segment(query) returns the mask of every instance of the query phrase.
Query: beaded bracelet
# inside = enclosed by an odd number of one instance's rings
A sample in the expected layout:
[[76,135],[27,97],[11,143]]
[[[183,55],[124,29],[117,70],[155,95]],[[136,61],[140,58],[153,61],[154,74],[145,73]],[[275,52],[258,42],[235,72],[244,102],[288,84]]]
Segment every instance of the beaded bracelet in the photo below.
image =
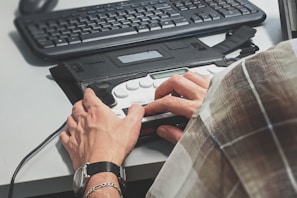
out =
[[111,182],[104,182],[106,183],[102,183],[94,186],[90,188],[86,194],[85,194],[84,198],[88,198],[90,194],[91,194],[95,191],[102,188],[107,187],[112,187],[116,189],[119,193],[121,198],[123,198],[123,196],[121,190],[118,186]]

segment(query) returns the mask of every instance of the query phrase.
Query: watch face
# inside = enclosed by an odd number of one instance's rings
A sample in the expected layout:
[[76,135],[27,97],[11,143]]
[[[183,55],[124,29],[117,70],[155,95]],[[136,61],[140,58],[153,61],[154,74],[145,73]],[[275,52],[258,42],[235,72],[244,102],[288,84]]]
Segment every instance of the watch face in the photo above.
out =
[[84,179],[85,181],[84,175],[86,167],[84,164],[83,166],[82,166],[76,170],[74,175],[73,182],[73,189],[75,193],[78,193],[84,186]]

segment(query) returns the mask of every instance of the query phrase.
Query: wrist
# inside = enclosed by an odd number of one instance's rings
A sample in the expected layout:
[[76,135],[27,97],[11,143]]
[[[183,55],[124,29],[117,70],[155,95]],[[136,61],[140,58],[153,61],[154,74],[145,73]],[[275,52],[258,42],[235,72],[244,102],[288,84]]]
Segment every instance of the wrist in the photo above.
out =
[[118,197],[123,198],[122,191],[119,184],[118,179],[113,173],[107,172],[103,172],[105,173],[99,173],[92,176],[89,181],[86,187],[86,189],[83,196],[84,198],[109,197]]
[[94,177],[96,180],[94,181],[99,182],[97,177],[101,177],[100,181],[103,180],[110,182],[112,182],[107,180],[110,179],[120,185],[123,190],[124,190],[125,184],[125,173],[123,168],[111,162],[101,161],[102,162],[91,163],[87,163],[83,165],[75,171],[73,182],[73,186],[74,192],[78,195],[82,195],[85,191],[87,186],[89,186],[89,182],[94,180]]
[[[97,153],[93,156],[88,157],[88,161],[86,161],[90,163],[105,162],[111,162],[117,165],[117,166],[121,166],[122,165],[125,158],[125,156],[123,157],[122,158],[120,152],[113,152],[114,153],[109,152],[102,153],[96,152]],[[114,154],[115,153],[116,153],[116,155]]]
[[110,172],[101,172],[96,174],[91,177],[90,178],[86,189],[87,189],[99,183],[102,183],[108,181],[113,182],[115,184],[119,185],[118,177],[114,174]]
[[110,157],[100,157],[96,156],[98,157],[91,158],[86,162],[90,164],[95,164],[99,162],[109,162],[119,167],[122,165],[123,161],[124,160],[117,159]]

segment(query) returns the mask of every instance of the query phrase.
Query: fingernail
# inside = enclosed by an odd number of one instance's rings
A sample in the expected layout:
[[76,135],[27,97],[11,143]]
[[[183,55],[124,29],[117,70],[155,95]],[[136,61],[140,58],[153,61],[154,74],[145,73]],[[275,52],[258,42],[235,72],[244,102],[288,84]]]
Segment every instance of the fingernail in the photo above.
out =
[[163,127],[161,126],[157,128],[157,133],[159,134],[163,134],[161,135],[159,136],[163,136],[167,134],[167,130],[166,127]]

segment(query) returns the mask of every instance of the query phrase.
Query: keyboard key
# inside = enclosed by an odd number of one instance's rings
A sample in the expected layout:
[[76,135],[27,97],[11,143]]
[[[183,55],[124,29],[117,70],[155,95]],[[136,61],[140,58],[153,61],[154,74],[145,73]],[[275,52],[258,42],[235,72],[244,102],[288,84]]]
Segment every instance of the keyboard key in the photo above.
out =
[[166,3],[164,4],[160,4],[155,6],[154,5],[155,9],[161,10],[160,9],[170,8],[170,5]]
[[63,46],[68,45],[68,41],[67,43],[66,39],[63,39],[62,38],[54,40],[55,45],[58,46]]
[[213,20],[219,20],[221,18],[220,15],[216,14],[217,13],[214,13],[210,14],[210,16],[212,19]]
[[55,47],[54,43],[51,41],[42,41],[38,42],[39,46],[43,48],[50,48]]
[[171,17],[180,16],[180,13],[177,12],[171,9],[172,10],[167,10],[166,13],[167,14]]
[[188,19],[182,18],[181,19],[177,19],[173,20],[173,21],[176,26],[180,26],[187,25],[190,23],[186,20]]
[[108,32],[110,31],[96,33],[92,34],[82,35],[81,38],[82,42],[89,42],[101,40],[112,38],[124,36],[130,35],[137,34],[137,32],[134,27],[133,29],[132,27],[130,28],[120,29],[113,32]]
[[168,28],[175,27],[175,25],[170,21],[162,21],[164,22],[160,22],[161,27],[164,28]]
[[202,20],[206,22],[207,21],[211,21],[212,19],[208,14],[204,13],[200,13],[198,14],[202,19]]
[[192,18],[191,16],[191,20],[195,23],[199,23],[204,21],[198,16],[194,16]]
[[149,30],[149,28],[145,25],[139,25],[141,26],[137,26],[136,28],[139,33],[148,32]]
[[245,5],[246,8],[249,9],[251,13],[257,13],[258,12],[255,8],[250,5]]
[[157,30],[161,29],[161,26],[160,25],[156,23],[151,23],[153,24],[149,24],[148,26],[151,31]]
[[76,44],[81,43],[81,39],[80,41],[79,37],[70,37],[65,40],[67,40],[69,44]]
[[232,17],[239,16],[242,14],[237,10],[225,10],[221,12],[224,17],[227,18]]

